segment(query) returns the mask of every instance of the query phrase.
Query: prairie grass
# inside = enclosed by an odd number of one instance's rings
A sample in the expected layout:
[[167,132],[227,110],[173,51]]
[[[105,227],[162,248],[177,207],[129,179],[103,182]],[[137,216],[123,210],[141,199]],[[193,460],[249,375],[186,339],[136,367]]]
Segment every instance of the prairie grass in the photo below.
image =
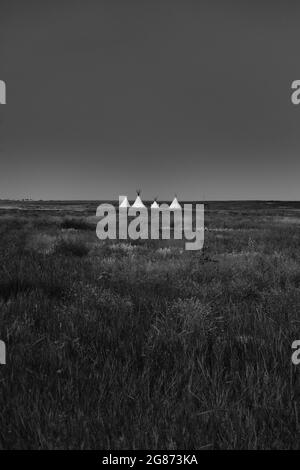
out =
[[[299,224],[288,220],[292,208],[282,209],[259,204],[251,213],[235,204],[225,203],[208,212],[207,228],[229,227],[230,231],[205,231],[204,252],[185,252],[181,242],[149,241],[134,243],[108,241],[100,242],[82,214],[77,220],[74,215],[30,211],[30,214],[0,215],[0,337],[7,345],[7,366],[0,366],[0,449],[198,449],[204,446],[213,449],[299,449],[299,418],[300,370],[291,363],[291,343],[300,337],[300,271]],[[278,215],[285,218],[283,223],[278,223]]]

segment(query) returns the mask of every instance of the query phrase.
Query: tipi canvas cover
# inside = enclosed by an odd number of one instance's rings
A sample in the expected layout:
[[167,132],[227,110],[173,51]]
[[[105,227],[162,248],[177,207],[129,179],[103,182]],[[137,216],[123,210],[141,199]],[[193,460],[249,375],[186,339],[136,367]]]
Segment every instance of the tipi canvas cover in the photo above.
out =
[[130,207],[130,204],[128,200],[127,196],[122,196],[123,198],[122,202],[120,203],[119,207],[124,208],[126,208]]
[[157,199],[155,199],[151,206],[151,209],[159,209],[159,206],[156,200]]
[[135,208],[145,208],[145,206],[142,201],[140,197],[140,192],[138,192],[137,195],[136,199],[132,207]]
[[170,206],[170,209],[181,209],[181,207],[178,201],[176,195]]

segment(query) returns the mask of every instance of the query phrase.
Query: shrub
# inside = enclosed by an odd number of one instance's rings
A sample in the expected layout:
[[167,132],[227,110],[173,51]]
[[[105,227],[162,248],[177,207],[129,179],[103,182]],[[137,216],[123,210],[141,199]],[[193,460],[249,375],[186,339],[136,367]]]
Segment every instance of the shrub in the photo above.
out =
[[74,256],[81,257],[85,256],[89,253],[89,249],[85,242],[83,240],[74,238],[60,238],[56,244],[55,251],[58,254],[70,256]]
[[61,228],[66,229],[85,230],[92,230],[95,228],[92,226],[86,221],[82,219],[78,218],[67,218],[61,222]]

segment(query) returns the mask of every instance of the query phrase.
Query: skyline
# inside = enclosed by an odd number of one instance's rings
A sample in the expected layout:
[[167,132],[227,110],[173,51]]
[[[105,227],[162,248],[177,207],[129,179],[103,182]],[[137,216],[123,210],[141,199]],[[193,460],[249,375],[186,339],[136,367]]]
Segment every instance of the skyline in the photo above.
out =
[[7,83],[7,104],[0,106],[0,198],[44,200],[116,200],[121,193],[134,200],[136,187],[141,187],[144,200],[172,200],[176,192],[180,200],[300,200],[298,176],[300,172],[300,110],[291,103],[291,83],[300,78],[300,71],[297,46],[300,36],[297,20],[300,10],[296,1],[290,1],[289,8],[281,2],[273,1],[271,9],[266,0],[249,2],[245,0],[213,1],[136,1],[57,1],[49,2],[4,0],[0,22],[0,79]]

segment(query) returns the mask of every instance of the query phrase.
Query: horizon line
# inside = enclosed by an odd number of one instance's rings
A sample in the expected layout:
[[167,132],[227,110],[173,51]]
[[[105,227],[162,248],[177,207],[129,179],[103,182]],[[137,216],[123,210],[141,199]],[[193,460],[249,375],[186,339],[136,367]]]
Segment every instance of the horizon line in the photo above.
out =
[[[8,201],[9,202],[85,202],[108,201],[119,202],[119,199],[74,199],[42,199],[12,198],[3,198],[5,199],[0,198],[0,202],[4,202]],[[204,202],[300,202],[300,199],[252,199],[246,198],[248,199],[179,199],[182,203],[187,202],[197,202],[195,201]],[[165,199],[157,200],[163,202],[168,202],[169,200]],[[152,197],[151,199],[142,199],[146,202],[152,201]]]

